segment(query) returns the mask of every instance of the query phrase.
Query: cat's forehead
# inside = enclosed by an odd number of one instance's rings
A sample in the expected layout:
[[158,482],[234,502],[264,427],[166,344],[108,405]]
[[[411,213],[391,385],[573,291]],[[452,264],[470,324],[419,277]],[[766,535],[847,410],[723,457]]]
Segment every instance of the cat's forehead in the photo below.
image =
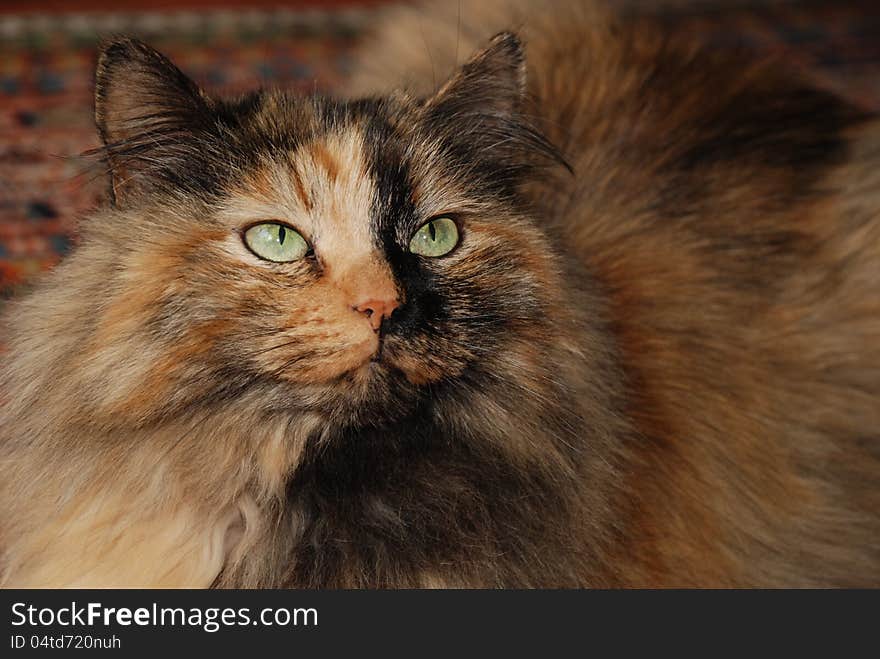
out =
[[456,210],[466,212],[474,202],[456,182],[452,171],[439,153],[436,145],[406,108],[383,100],[366,100],[349,103],[315,101],[305,105],[287,97],[271,96],[264,98],[253,116],[257,157],[229,184],[221,219],[239,227],[250,222],[277,220],[290,224],[318,247],[320,243],[377,244],[391,238],[404,243],[415,229],[429,217]]
[[321,243],[323,248],[332,248],[343,241],[348,251],[355,245],[367,246],[375,242],[373,224],[376,188],[362,131],[356,124],[311,135],[292,148],[266,153],[233,184],[220,217],[236,226],[270,219],[289,223],[313,243]]

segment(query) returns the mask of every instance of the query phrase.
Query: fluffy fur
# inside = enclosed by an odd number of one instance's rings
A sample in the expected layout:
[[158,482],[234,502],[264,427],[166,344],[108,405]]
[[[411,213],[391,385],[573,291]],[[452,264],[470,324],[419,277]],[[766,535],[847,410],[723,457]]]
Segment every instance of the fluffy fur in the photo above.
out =
[[[85,221],[80,249],[8,311],[0,429],[0,583],[6,586],[237,586],[384,587],[455,586],[880,586],[880,265],[879,126],[874,120],[770,65],[672,40],[648,23],[614,17],[586,2],[563,2],[551,13],[508,1],[395,11],[367,52],[360,90],[399,89],[347,102],[262,91],[234,101],[208,98],[159,54],[132,40],[109,45],[98,67],[96,114],[110,169],[115,204]],[[314,253],[292,265],[260,261],[242,244],[241,231],[269,218],[291,223],[310,241]],[[408,239],[427,218],[453,216],[463,240],[448,256],[430,260],[407,253]],[[377,335],[355,306],[377,291],[401,302]],[[457,68],[457,51],[477,53]]]

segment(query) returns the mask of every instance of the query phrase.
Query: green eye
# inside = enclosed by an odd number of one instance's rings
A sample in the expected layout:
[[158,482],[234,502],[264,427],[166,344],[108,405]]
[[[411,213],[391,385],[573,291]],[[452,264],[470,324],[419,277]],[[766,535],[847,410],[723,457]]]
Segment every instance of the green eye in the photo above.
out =
[[447,254],[459,243],[459,234],[455,222],[448,218],[442,217],[430,221],[419,228],[413,236],[410,242],[409,248],[412,253],[428,257],[439,257]]
[[303,237],[297,232],[288,226],[279,223],[267,222],[254,225],[247,230],[244,235],[244,240],[249,249],[260,258],[270,261],[282,263],[295,261],[304,257],[309,251],[309,246]]

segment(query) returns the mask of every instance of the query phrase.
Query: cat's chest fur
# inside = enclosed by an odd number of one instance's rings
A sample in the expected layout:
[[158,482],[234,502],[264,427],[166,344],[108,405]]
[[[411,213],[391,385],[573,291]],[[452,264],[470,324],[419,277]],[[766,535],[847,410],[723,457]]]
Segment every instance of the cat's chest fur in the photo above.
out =
[[[549,559],[565,530],[571,528],[572,506],[558,486],[558,474],[551,475],[539,467],[515,466],[500,452],[468,437],[467,441],[437,423],[415,416],[385,427],[344,429],[309,444],[286,486],[286,500],[267,529],[272,537],[255,542],[255,550],[283,553],[283,572],[270,571],[279,582],[265,585],[297,587],[413,587],[529,584],[539,575],[544,583],[576,585],[578,553],[564,549],[543,568],[535,563],[537,555]],[[247,585],[247,569],[221,574],[221,586]]]

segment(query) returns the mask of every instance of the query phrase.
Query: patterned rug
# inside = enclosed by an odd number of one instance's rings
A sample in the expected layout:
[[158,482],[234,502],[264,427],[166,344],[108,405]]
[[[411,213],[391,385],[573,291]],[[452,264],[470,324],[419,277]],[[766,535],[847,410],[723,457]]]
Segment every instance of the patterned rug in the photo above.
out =
[[[77,218],[103,200],[105,182],[94,178],[80,154],[97,145],[92,118],[92,83],[97,44],[105,35],[126,34],[141,37],[170,56],[206,88],[224,93],[244,90],[260,85],[276,85],[305,90],[334,90],[351,67],[353,49],[359,36],[375,10],[343,10],[327,11],[213,11],[185,13],[0,15],[0,298],[7,297],[35,274],[55,264],[75,243]],[[690,9],[664,8],[665,20],[677,28],[705,32],[721,48],[743,43],[759,50],[777,50],[826,84],[866,106],[880,108],[880,2],[759,3],[762,8],[722,10],[713,2],[688,3]]]

